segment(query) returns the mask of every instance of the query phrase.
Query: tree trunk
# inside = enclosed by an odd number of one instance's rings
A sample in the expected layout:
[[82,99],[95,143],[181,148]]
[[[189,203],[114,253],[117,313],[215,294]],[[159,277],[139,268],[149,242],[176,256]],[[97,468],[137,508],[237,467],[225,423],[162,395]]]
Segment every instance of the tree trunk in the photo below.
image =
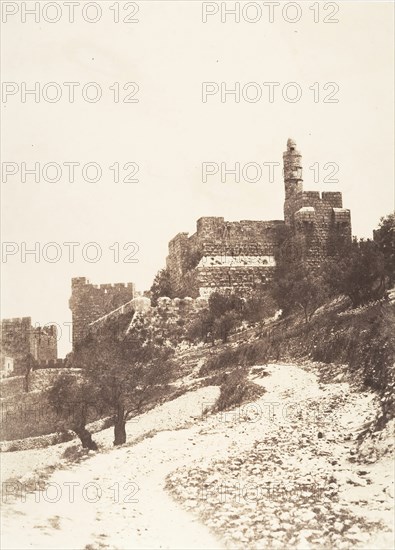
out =
[[29,361],[29,363],[26,367],[25,371],[24,390],[26,393],[30,391],[30,373],[32,369],[30,362],[30,358]]
[[113,442],[114,446],[121,445],[125,443],[126,443],[126,423],[123,418],[124,417],[118,417],[115,419],[114,430],[114,440]]
[[90,432],[87,430],[85,426],[81,427],[75,427],[74,430],[81,442],[83,448],[86,448],[90,450],[97,450],[98,448],[96,443],[92,440],[92,436]]

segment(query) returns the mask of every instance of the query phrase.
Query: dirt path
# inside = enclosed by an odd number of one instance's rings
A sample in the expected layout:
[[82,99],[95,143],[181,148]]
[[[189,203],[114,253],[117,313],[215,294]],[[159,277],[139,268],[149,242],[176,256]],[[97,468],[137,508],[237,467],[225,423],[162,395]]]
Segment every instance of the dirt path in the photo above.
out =
[[[105,548],[117,549],[144,548],[148,549],[165,548],[177,549],[222,548],[221,543],[194,517],[183,510],[164,490],[165,477],[176,467],[183,465],[188,454],[183,446],[192,446],[187,430],[178,430],[182,426],[194,423],[208,403],[213,403],[220,392],[217,387],[208,387],[177,399],[143,415],[139,422],[129,422],[127,431],[130,439],[147,438],[135,446],[113,449],[89,456],[80,463],[55,472],[46,483],[46,491],[30,493],[24,491],[15,498],[11,495],[6,498],[2,515],[2,549],[20,549],[24,548],[75,550]],[[112,430],[105,430],[96,439],[105,447],[111,444]],[[153,437],[149,437],[153,430],[163,430]],[[7,473],[14,473],[12,466],[7,464]]]
[[[147,437],[135,445],[99,453],[52,475],[46,491],[26,494],[26,502],[9,498],[3,510],[2,546],[3,550],[25,548],[74,550],[119,549],[219,549],[244,544],[243,515],[236,529],[228,529],[231,536],[225,537],[220,523],[230,524],[222,506],[211,506],[211,502],[198,497],[204,487],[201,477],[192,477],[202,471],[221,478],[221,470],[212,466],[217,462],[228,461],[249,452],[255,443],[280,432],[289,434],[289,440],[304,435],[309,425],[315,434],[319,428],[316,422],[312,422],[310,402],[321,402],[326,406],[338,398],[339,404],[331,434],[326,431],[324,440],[314,440],[314,446],[321,445],[323,453],[314,459],[314,466],[334,473],[345,487],[350,476],[355,475],[360,466],[346,463],[351,444],[344,440],[344,433],[354,433],[374,412],[371,396],[367,394],[349,394],[346,384],[320,386],[313,374],[295,366],[273,365],[268,367],[269,375],[254,381],[266,387],[267,393],[252,406],[202,419],[200,412],[218,396],[218,388],[207,388],[188,394],[143,415],[138,423],[127,427],[136,439],[156,428],[161,431],[152,437]],[[364,505],[367,495],[349,495],[348,489],[362,491],[366,483],[350,485],[342,498],[359,507],[359,512],[388,524],[390,511],[387,495],[382,497],[383,490],[390,481],[385,464],[373,464],[366,477],[376,478],[369,484],[370,498],[368,505]],[[295,454],[295,471],[303,466],[308,474],[312,470],[307,450],[303,461]],[[177,500],[173,499],[165,488],[167,475]],[[109,444],[112,433],[107,431],[101,434],[102,444]],[[210,513],[210,521],[200,522],[197,515],[204,517],[205,507]],[[377,492],[380,502],[377,511],[371,497]],[[379,548],[390,548],[386,533]],[[331,457],[325,454],[325,445],[332,445]],[[303,407],[294,413],[296,402]],[[377,533],[370,540],[380,540]],[[74,498],[70,497],[74,486]]]

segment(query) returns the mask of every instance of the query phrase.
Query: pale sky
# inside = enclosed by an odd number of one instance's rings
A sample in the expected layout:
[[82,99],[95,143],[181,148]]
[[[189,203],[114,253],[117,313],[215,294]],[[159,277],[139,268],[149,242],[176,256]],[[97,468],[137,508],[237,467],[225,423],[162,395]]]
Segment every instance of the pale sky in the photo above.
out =
[[[34,181],[31,175],[24,184],[19,173],[2,180],[2,241],[15,243],[16,254],[2,259],[2,318],[28,316],[38,323],[57,322],[61,327],[72,320],[68,304],[72,276],[86,276],[95,283],[134,282],[140,291],[149,288],[156,272],[165,265],[168,241],[179,232],[193,232],[199,216],[222,216],[229,220],[254,219],[281,219],[284,194],[281,170],[276,168],[274,182],[269,183],[267,170],[257,183],[229,179],[223,183],[218,174],[202,182],[202,162],[248,163],[281,162],[287,139],[293,136],[303,156],[305,189],[343,192],[343,206],[351,209],[353,235],[370,237],[380,218],[394,209],[393,165],[393,2],[338,2],[337,24],[313,23],[312,2],[301,2],[302,15],[299,23],[286,23],[279,12],[271,24],[265,10],[257,23],[222,21],[217,13],[203,23],[201,1],[140,1],[137,24],[113,23],[112,2],[102,2],[102,19],[90,24],[81,18],[81,6],[77,6],[75,23],[69,23],[65,6],[60,21],[51,24],[42,19],[21,21],[21,13],[9,16],[2,29],[2,81],[17,83],[17,91],[2,103],[2,162],[35,164],[74,162],[98,162],[104,173],[99,183],[85,182],[77,168],[75,183],[69,182],[64,165],[60,182]],[[237,104],[231,96],[222,104],[219,93],[202,102],[202,82],[226,83],[228,88],[253,82],[261,86],[262,99],[254,104],[242,98]],[[40,93],[47,82],[59,83],[63,96],[57,104],[45,101],[41,95],[38,103],[30,96],[22,103],[22,82],[29,88],[40,82]],[[47,262],[41,253],[37,264],[31,254],[23,263],[22,246],[33,248],[36,241],[41,247],[50,242],[58,242],[63,255],[57,263]],[[138,183],[115,183],[110,166],[117,162],[139,164]],[[113,103],[114,92],[108,87],[120,82],[121,98],[125,82],[138,82],[138,103]],[[320,172],[320,181],[315,184],[310,166],[334,161],[339,166],[338,183],[324,183],[325,170]],[[84,101],[80,90],[87,82],[95,82],[104,92],[97,104]],[[281,91],[287,82],[297,82],[303,92],[300,101],[291,104],[283,99]],[[96,242],[103,255],[95,264],[83,259],[80,250],[88,242]],[[130,241],[138,244],[137,263],[125,263],[123,246]],[[338,103],[325,103],[321,100],[332,90],[321,90],[326,82],[336,82]],[[79,82],[74,103],[69,103],[64,82]],[[65,326],[59,348],[60,357],[72,349]],[[267,82],[279,82],[273,104],[268,101]],[[69,262],[69,250],[63,242],[78,242],[74,263]],[[311,85],[320,83],[320,102],[314,103]],[[119,243],[121,258],[115,263],[113,243]],[[130,13],[121,6],[120,16]]]

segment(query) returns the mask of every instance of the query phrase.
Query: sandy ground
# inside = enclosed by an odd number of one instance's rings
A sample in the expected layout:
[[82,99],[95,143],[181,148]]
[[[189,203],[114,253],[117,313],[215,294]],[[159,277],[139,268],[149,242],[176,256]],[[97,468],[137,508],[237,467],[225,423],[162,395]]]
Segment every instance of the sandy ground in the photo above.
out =
[[[340,461],[350,450],[337,435],[347,432],[354,434],[375,413],[371,394],[350,394],[346,384],[319,385],[313,373],[291,365],[268,365],[269,376],[253,378],[255,382],[265,387],[267,392],[254,406],[202,418],[202,411],[215,401],[220,389],[209,387],[189,393],[146,413],[128,425],[128,445],[112,450],[112,429],[96,434],[95,438],[103,447],[103,451],[86,456],[80,463],[64,466],[49,477],[45,490],[19,494],[15,497],[5,495],[3,486],[2,545],[3,550],[34,548],[38,550],[51,549],[74,550],[119,549],[213,549],[246,547],[222,537],[220,531],[199,522],[198,508],[203,504],[187,500],[192,493],[187,476],[180,476],[179,494],[184,498],[173,499],[165,488],[168,476],[172,476],[177,469],[210,468],[212,464],[247,451],[266,434],[283,429],[290,421],[288,405],[336,397],[340,404],[333,419],[333,434],[325,434]],[[341,499],[351,501],[361,515],[384,523],[387,527],[383,533],[373,533],[369,540],[364,540],[357,548],[392,548],[392,539],[388,531],[391,521],[391,497],[383,491],[393,483],[393,473],[388,458],[369,465],[369,475],[373,480],[368,489],[370,497],[368,502],[354,492],[366,490],[366,486],[355,484],[348,487]],[[68,443],[47,449],[2,455],[3,479],[32,477],[29,470],[57,460]],[[346,487],[347,477],[361,466],[346,463],[344,458],[344,467],[336,467],[336,474]],[[306,422],[297,422],[293,416],[292,434],[306,429]],[[329,468],[333,457],[321,454],[322,468]],[[298,548],[304,550],[308,548],[301,539]]]

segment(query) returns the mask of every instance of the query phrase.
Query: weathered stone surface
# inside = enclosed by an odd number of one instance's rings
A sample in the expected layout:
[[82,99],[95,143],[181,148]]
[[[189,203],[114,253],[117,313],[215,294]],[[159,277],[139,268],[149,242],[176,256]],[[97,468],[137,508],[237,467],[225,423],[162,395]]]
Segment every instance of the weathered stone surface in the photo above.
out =
[[173,289],[177,295],[207,296],[215,290],[247,293],[268,280],[273,276],[275,251],[279,245],[279,231],[283,227],[289,227],[292,234],[301,245],[305,255],[311,265],[318,265],[328,253],[329,245],[342,240],[351,241],[351,228],[350,211],[343,208],[341,192],[323,192],[322,197],[318,191],[303,191],[302,166],[302,156],[296,148],[296,143],[290,138],[287,143],[287,151],[283,153],[285,194],[284,211],[284,220],[260,221],[243,220],[238,222],[226,222],[223,217],[203,217],[198,220],[196,233],[189,237],[188,233],[179,233],[170,241],[167,263]]
[[109,313],[131,301],[135,296],[135,288],[133,283],[125,283],[94,285],[90,283],[85,277],[72,278],[72,295],[69,302],[69,305],[72,312],[72,321],[73,327],[72,334],[73,346],[86,335],[89,330],[89,325]]
[[6,319],[1,321],[1,354],[14,359],[14,372],[17,374],[23,372],[25,366],[29,356],[33,357],[36,361],[44,363],[57,360],[57,332],[56,325],[37,326],[33,326],[30,317]]

